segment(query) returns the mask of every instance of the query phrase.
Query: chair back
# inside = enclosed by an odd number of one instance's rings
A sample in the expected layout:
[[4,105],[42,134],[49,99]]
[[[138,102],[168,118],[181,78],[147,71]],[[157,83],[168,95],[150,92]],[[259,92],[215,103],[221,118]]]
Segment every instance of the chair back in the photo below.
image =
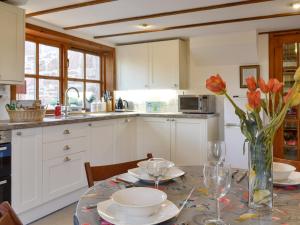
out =
[[130,169],[135,168],[137,167],[137,163],[141,161],[147,160],[153,157],[151,153],[147,153],[147,158],[139,160],[122,163],[109,165],[99,166],[91,166],[89,162],[85,162],[85,167],[88,184],[89,187],[92,187],[96,181],[101,181],[120,174],[125,173]]
[[12,208],[8,202],[4,202],[0,204],[0,225],[23,225],[22,223]]

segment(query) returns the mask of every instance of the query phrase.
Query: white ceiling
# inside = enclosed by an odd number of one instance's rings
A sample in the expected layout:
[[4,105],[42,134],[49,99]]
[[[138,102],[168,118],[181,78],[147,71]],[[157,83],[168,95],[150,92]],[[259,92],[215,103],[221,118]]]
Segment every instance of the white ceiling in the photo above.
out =
[[[109,20],[138,16],[170,11],[186,9],[230,2],[238,2],[241,0],[157,0],[120,0],[112,2],[106,3],[80,8],[38,16],[34,18],[51,24],[60,27],[70,26]],[[154,25],[151,29],[206,22],[264,15],[288,12],[295,12],[289,5],[298,0],[276,0],[274,1],[213,10],[186,14],[134,21],[93,27],[77,29],[75,31],[90,37],[94,36],[137,31],[142,30],[136,26],[143,23]],[[190,37],[202,35],[208,35],[229,32],[241,31],[257,29],[259,32],[266,31],[300,28],[300,16],[289,17],[256,21],[217,25],[152,33],[122,36],[102,39],[103,41],[116,44],[168,38],[183,37]],[[41,0],[28,0],[27,4],[21,7],[26,8],[26,13],[87,1],[88,0],[53,0],[49,1]]]

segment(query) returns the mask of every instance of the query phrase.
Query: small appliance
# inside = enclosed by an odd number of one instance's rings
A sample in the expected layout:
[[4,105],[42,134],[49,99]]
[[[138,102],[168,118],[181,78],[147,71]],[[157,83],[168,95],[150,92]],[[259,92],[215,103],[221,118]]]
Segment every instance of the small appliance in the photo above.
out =
[[117,101],[116,105],[115,103],[115,111],[118,112],[123,112],[127,111],[128,107],[128,102],[126,100],[122,100],[122,98],[119,98]]
[[178,98],[178,110],[179,112],[188,113],[193,113],[208,114],[212,114],[216,112],[216,100],[215,96],[211,95],[179,95]]

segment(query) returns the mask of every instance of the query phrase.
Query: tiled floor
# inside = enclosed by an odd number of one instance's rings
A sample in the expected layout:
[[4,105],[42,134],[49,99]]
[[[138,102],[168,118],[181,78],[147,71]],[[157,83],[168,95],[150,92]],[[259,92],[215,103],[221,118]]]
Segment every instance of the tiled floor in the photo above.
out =
[[73,215],[75,211],[76,205],[77,204],[73,204],[71,205],[45,217],[29,225],[73,225]]

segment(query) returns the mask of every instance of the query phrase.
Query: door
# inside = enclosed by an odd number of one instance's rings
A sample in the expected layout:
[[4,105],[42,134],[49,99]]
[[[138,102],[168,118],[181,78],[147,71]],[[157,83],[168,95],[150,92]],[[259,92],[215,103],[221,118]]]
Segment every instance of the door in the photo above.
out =
[[180,66],[179,58],[179,40],[174,40],[170,41],[166,41],[158,42],[151,43],[151,56],[152,66],[150,67],[151,71],[151,88],[159,89],[172,88],[179,88],[179,64]]
[[86,161],[85,152],[73,154],[50,160],[44,161],[43,172],[43,200],[48,201],[63,195],[70,193],[83,187],[86,185],[86,176],[84,168],[84,162]]
[[89,156],[89,160],[93,166],[100,165],[114,164],[114,157],[115,141],[114,137],[115,131],[115,126],[116,120],[109,120],[105,121],[102,121],[91,123],[90,132],[90,143]]
[[42,145],[42,128],[34,128],[32,129],[14,130],[12,133],[12,205],[18,214],[19,213],[25,211],[38,205],[42,203]]
[[24,56],[25,34],[24,29],[25,23],[24,14],[24,10],[10,5],[6,4],[0,2],[0,29],[4,32],[1,32],[0,39],[0,83],[9,84],[14,84],[18,83],[20,84],[24,82]]
[[149,86],[149,57],[148,44],[138,44],[134,45],[121,46],[117,47],[117,54],[116,58],[117,64],[117,90],[141,89],[148,88]]
[[202,165],[206,157],[207,135],[207,121],[199,119],[172,119],[171,132],[172,130],[172,137],[171,158],[173,162],[177,165],[181,166]]
[[145,158],[147,153],[152,153],[155,158],[162,158],[170,160],[171,140],[170,126],[170,122],[168,118],[151,118],[146,117],[144,118],[139,118],[138,131],[138,158]]
[[136,130],[136,119],[134,118],[126,118],[118,120],[117,124],[116,135],[116,144],[115,155],[114,159],[115,163],[119,163],[137,160],[136,145],[137,147],[136,134],[137,134]]

